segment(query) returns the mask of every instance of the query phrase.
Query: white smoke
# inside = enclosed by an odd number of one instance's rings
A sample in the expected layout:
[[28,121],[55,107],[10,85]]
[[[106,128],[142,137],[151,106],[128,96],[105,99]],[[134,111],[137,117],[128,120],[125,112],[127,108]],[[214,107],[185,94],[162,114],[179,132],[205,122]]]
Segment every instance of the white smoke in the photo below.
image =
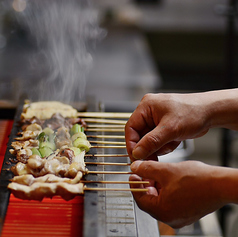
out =
[[19,18],[21,22],[29,29],[32,38],[37,44],[37,50],[34,56],[31,60],[31,66],[41,77],[38,82],[34,82],[33,88],[31,88],[34,95],[39,100],[56,100],[68,102],[81,99],[85,94],[85,88],[87,75],[92,65],[92,59],[91,52],[94,47],[97,40],[103,37],[105,33],[98,25],[97,12],[93,9],[88,1],[84,0],[32,0],[27,3],[26,8]]

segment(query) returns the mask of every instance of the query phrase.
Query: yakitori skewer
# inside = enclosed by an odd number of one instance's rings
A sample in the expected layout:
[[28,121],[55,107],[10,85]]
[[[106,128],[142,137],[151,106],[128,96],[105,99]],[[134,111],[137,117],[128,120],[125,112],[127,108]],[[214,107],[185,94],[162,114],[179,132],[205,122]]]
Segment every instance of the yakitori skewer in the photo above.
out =
[[103,118],[129,118],[131,115],[131,113],[125,113],[109,112],[78,112],[77,115],[79,117],[86,117]]
[[87,135],[87,138],[94,138],[109,139],[125,139],[125,136],[121,135]]
[[112,119],[114,120],[108,119],[102,119],[88,118],[84,118],[84,120],[87,124],[92,123],[96,123],[111,124],[118,124],[125,125],[127,121],[128,120],[118,120]]
[[146,192],[149,190],[145,188],[92,188],[84,187],[84,191],[124,191],[139,192]]
[[97,144],[106,144],[110,145],[108,144],[115,145],[125,145],[126,143],[125,142],[111,141],[107,141],[95,140],[97,141],[93,140],[95,141],[90,140],[91,145],[92,144],[96,143]]
[[110,145],[112,146],[108,145],[106,146],[100,145],[102,146],[99,145],[97,146],[91,146],[91,148],[103,148],[110,149],[108,148],[115,149],[124,149],[127,147],[124,145],[125,146],[121,145],[122,146],[118,145],[116,146]]
[[90,181],[86,180],[82,180],[79,182],[86,183],[94,183],[109,184],[149,184],[149,181],[110,181],[104,180],[98,181],[88,180]]
[[86,152],[85,157],[129,157],[129,155],[127,154],[87,154]]
[[129,166],[132,164],[128,163],[120,163],[106,162],[85,162],[86,165],[107,165],[122,166]]

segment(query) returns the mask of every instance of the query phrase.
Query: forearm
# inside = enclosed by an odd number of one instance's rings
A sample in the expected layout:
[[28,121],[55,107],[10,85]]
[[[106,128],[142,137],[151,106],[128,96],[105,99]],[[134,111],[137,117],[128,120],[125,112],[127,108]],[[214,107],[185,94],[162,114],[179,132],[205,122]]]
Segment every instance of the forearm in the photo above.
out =
[[201,99],[201,104],[205,106],[205,111],[208,123],[209,128],[220,127],[226,128],[234,130],[238,130],[238,89],[233,89],[231,90],[224,90],[207,92],[198,94]]

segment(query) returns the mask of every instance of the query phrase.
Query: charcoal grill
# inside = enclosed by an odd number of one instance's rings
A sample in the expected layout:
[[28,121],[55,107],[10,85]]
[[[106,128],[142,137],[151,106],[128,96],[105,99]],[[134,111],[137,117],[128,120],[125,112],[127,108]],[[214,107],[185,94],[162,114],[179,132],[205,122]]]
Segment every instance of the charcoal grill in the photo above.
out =
[[[9,150],[11,143],[16,135],[19,131],[18,121],[22,110],[23,103],[20,103],[16,113],[3,164],[0,179],[0,230],[3,236],[48,236],[65,236],[101,237],[122,236],[120,237],[129,236],[152,236],[159,236],[157,222],[145,213],[139,210],[134,201],[130,192],[118,191],[85,191],[84,196],[80,196],[68,202],[64,201],[59,198],[45,199],[41,202],[31,201],[22,201],[13,197],[7,187],[9,181],[12,177],[12,173],[9,170],[10,166],[9,159],[11,156]],[[130,162],[128,157],[112,157],[102,156],[105,154],[127,154],[125,149],[112,148],[108,149],[103,148],[93,149],[89,150],[91,154],[102,154],[100,158],[95,156],[85,157],[85,161],[120,162]],[[87,174],[86,180],[113,180],[128,181],[128,175],[90,174]],[[114,166],[92,165],[86,165],[89,170],[101,171],[105,170],[122,171],[129,171],[129,166]],[[87,184],[88,187],[102,187],[106,188],[115,187],[111,184],[97,184]],[[87,111],[97,111],[100,109],[95,104],[87,103]],[[123,188],[128,188],[128,184],[121,184],[116,187]],[[30,211],[36,213],[31,219]]]

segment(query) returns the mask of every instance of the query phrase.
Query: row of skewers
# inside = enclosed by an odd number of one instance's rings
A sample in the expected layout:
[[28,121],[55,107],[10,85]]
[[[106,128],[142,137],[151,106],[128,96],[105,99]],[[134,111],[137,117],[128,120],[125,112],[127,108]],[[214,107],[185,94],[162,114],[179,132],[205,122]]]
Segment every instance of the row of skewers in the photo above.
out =
[[[87,128],[85,129],[86,135],[89,131],[91,133],[96,133],[96,135],[87,135],[87,138],[90,139],[91,148],[100,149],[125,149],[126,147],[124,129],[126,123],[131,114],[130,113],[98,112],[79,112],[78,116],[84,119],[87,124]],[[84,191],[125,191],[142,192],[149,191],[145,188],[98,188],[84,187]],[[97,181],[83,180],[82,182],[86,184],[90,183],[111,184],[148,184],[148,181],[111,181],[105,180]],[[85,164],[88,165],[118,166],[130,166],[130,163],[112,162],[105,162],[95,161],[97,162],[86,161]],[[93,157],[97,158],[114,157],[116,158],[121,157],[129,157],[127,153],[113,154],[97,154],[86,154],[85,157],[88,158]],[[133,173],[129,171],[88,171],[88,174],[108,174],[112,175],[123,174],[128,175]],[[118,136],[114,133],[119,134]]]

